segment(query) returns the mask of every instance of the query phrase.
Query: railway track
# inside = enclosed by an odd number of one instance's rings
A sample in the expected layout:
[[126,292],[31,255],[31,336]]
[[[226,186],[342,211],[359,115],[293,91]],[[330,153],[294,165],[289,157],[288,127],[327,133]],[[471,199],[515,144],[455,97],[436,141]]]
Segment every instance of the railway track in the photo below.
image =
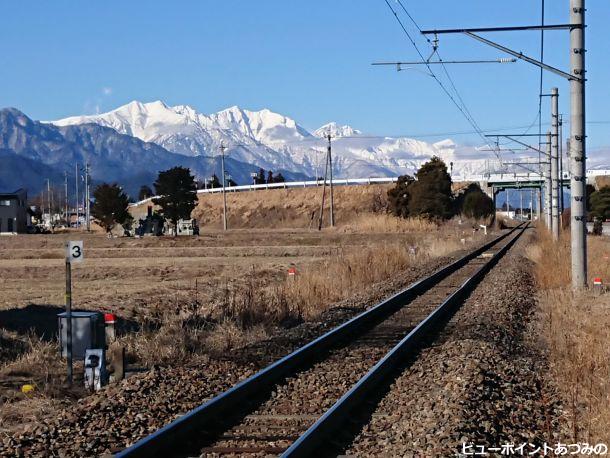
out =
[[353,422],[352,414],[364,406],[372,393],[391,378],[393,372],[407,360],[416,356],[418,350],[451,315],[457,307],[523,232],[526,226],[522,225],[503,234],[482,247],[434,273],[302,347],[116,455],[120,457],[158,456],[264,456],[268,455],[309,456],[319,451],[340,450],[347,440],[336,435],[338,431],[347,431],[346,423]]

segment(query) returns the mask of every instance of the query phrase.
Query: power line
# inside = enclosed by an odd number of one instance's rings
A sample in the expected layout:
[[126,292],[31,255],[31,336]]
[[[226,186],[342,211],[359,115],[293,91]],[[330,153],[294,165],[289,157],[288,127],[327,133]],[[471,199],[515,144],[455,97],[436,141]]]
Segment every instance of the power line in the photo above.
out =
[[[438,51],[438,45],[432,43],[430,39],[426,35],[425,37],[427,42],[432,46],[433,50],[432,56],[435,52],[436,53],[441,64],[445,74],[455,93],[465,111],[474,125],[473,127],[479,131],[477,133],[481,134],[481,130],[478,124],[460,94],[451,76],[450,75],[444,62]],[[397,0],[399,5],[420,33],[421,35],[422,30],[419,25],[408,11],[401,0]]]
[[[449,97],[452,102],[458,109],[475,130],[478,135],[485,141],[487,140],[481,132],[476,122],[456,100],[437,76],[432,69],[432,68],[427,62],[419,48],[409,33],[403,22],[398,15],[395,9],[391,5],[388,0],[384,0],[390,10],[403,31],[415,49],[420,58],[425,64],[430,74],[441,88],[445,94]],[[407,11],[407,14],[411,20],[415,23],[411,15]],[[399,5],[403,4],[399,0]]]
[[[538,115],[538,134],[541,135],[542,131],[541,117],[542,109],[543,85],[543,75],[544,71],[542,67],[540,67],[539,86],[539,92]],[[540,62],[544,63],[544,28],[541,29],[540,44]],[[545,22],[545,0],[541,0],[541,25],[544,26]],[[539,138],[539,150],[541,147],[541,136]],[[540,154],[539,156],[539,163],[540,161]]]
[[[433,44],[430,39],[426,36],[426,40],[432,47],[433,51],[431,56],[436,53],[441,64],[445,74],[464,110],[467,114],[471,123],[479,135],[481,130],[477,122],[465,103],[448,71],[444,62],[438,51],[438,47],[437,44]],[[420,33],[421,34],[422,30],[411,14],[408,11],[402,2],[402,0],[398,0],[398,3],[402,9]],[[428,59],[426,62],[430,60]]]

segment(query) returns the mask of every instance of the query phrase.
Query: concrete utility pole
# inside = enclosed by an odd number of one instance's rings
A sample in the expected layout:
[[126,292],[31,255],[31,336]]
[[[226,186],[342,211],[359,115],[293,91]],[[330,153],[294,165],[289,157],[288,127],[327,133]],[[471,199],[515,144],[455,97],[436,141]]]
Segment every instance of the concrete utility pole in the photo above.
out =
[[70,219],[68,213],[68,181],[67,172],[64,172],[64,183],[65,199],[64,207],[65,212],[64,215],[67,227],[70,227]]
[[550,231],[552,228],[552,193],[551,162],[552,164],[551,155],[551,134],[550,130],[547,134],[546,155],[546,159],[544,163],[544,180],[545,184],[544,195],[545,217],[545,222],[548,230]]
[[53,226],[52,225],[52,215],[51,217],[52,208],[51,195],[50,180],[51,179],[47,178],[47,198],[49,223],[49,227]]
[[[585,0],[570,0],[569,5],[570,24],[535,25],[531,26],[467,28],[436,30],[419,30],[423,35],[462,34],[500,50],[516,58],[532,64],[570,80],[571,96],[571,126],[570,143],[572,150],[571,161],[571,237],[572,285],[574,289],[581,289],[587,286],[586,220],[586,140],[585,117],[585,90],[586,80],[585,57]],[[521,52],[510,49],[481,36],[477,33],[489,32],[526,31],[524,30],[568,30],[570,35],[570,71],[566,72],[525,55]]]
[[560,202],[559,200],[560,224],[560,231],[561,229],[561,216],[565,208],[564,203],[563,180],[563,122],[562,113],[559,116],[559,174],[560,178],[559,187]]
[[519,188],[520,204],[520,220],[522,221],[524,220],[523,213],[523,192],[521,188]]
[[329,132],[327,137],[328,141],[328,158],[330,177],[330,227],[334,227],[335,223],[334,214],[334,203],[333,180],[333,173],[332,158],[331,137],[331,133]]
[[571,97],[571,133],[570,137],[571,153],[571,242],[572,264],[572,288],[577,289],[585,288],[587,284],[586,199],[586,153],[585,106],[585,83],[586,79],[585,62],[585,0],[570,0],[570,72],[573,77],[570,81]]
[[78,171],[78,165],[76,162],[75,167],[75,188],[76,198],[75,202],[76,210],[76,228],[80,228],[79,213],[79,199],[78,178],[79,180]]
[[542,220],[542,194],[541,190],[542,188],[541,187],[537,189],[537,221],[539,224]]
[[86,228],[87,232],[90,232],[90,194],[89,171],[89,165],[90,164],[86,163],[85,168],[85,206]]
[[551,178],[552,182],[551,191],[551,207],[552,223],[551,228],[554,240],[559,240],[560,217],[559,210],[559,191],[560,187],[559,180],[559,126],[558,103],[558,88],[555,87],[551,89],[551,122],[552,126],[551,145]]
[[318,230],[321,230],[323,222],[323,218],[325,198],[326,185],[328,172],[329,160],[328,151],[327,149],[327,153],[325,156],[325,171],[324,176],[322,196],[321,203],[319,219]]
[[221,143],[220,149],[221,151],[221,163],[222,183],[223,205],[223,228],[225,231],[228,229],[227,216],[227,207],[226,192],[226,188],[225,165],[224,156],[226,147]]

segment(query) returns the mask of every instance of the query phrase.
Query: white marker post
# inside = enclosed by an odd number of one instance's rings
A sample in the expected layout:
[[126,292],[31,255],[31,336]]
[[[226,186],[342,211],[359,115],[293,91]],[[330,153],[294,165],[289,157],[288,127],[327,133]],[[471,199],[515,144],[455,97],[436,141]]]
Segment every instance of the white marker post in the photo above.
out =
[[83,261],[83,241],[69,241],[66,245],[66,256],[65,260],[66,274],[66,291],[65,295],[67,328],[66,329],[66,350],[67,358],[68,384],[72,386],[73,380],[73,369],[72,346],[72,333],[71,310],[72,306],[71,287],[71,264],[75,262],[77,263]]

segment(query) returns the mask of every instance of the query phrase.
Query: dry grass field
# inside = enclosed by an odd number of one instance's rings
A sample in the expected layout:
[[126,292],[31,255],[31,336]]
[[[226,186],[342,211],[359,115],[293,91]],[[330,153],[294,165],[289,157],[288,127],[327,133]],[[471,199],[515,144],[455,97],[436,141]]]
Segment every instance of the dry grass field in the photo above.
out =
[[[73,267],[73,309],[112,312],[118,316],[120,331],[118,343],[125,346],[130,367],[187,364],[202,356],[210,357],[265,338],[280,330],[317,317],[334,304],[358,294],[404,270],[469,247],[483,240],[482,232],[473,233],[472,224],[453,221],[440,227],[421,220],[400,220],[383,213],[385,192],[383,187],[340,188],[337,193],[337,228],[320,231],[310,229],[307,215],[312,207],[310,190],[282,190],[231,195],[229,201],[235,217],[231,221],[233,229],[225,233],[219,229],[218,210],[210,211],[208,199],[201,201],[196,211],[200,219],[201,235],[193,237],[108,238],[100,233],[73,233],[0,237],[0,275],[2,279],[0,308],[0,429],[36,418],[87,394],[80,387],[69,389],[64,385],[65,363],[59,358],[56,338],[57,314],[64,309],[64,246],[67,240],[83,240],[85,261]],[[24,395],[18,390],[25,383],[36,385],[35,395]],[[289,267],[297,268],[296,278],[287,275]],[[258,208],[248,215],[244,208]]]
[[[547,231],[539,229],[539,244],[529,247],[529,257],[536,262],[536,276],[540,291],[540,318],[538,331],[547,347],[553,377],[562,396],[564,411],[562,422],[564,437],[569,442],[607,443],[610,432],[610,336],[610,290],[601,292],[592,288],[582,293],[575,294],[571,289],[569,232],[564,232],[560,241],[555,245]],[[595,277],[600,277],[607,286],[610,281],[610,240],[606,237],[590,237],[588,239],[588,269],[590,286]]]

